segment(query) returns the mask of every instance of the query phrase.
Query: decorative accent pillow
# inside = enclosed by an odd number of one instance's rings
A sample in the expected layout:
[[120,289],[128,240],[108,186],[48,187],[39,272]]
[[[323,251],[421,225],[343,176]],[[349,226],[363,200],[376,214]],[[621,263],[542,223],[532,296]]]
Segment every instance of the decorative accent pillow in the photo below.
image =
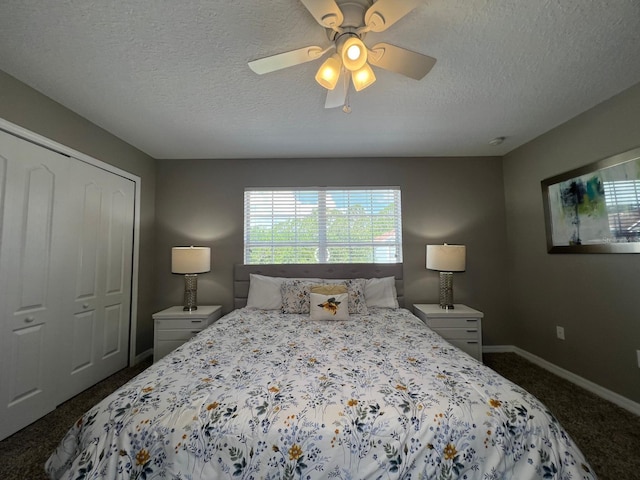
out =
[[291,280],[298,280],[318,283],[321,279],[317,278],[298,278],[276,277],[257,274],[250,274],[250,281],[246,307],[264,310],[282,310],[282,305],[281,286],[284,281]]
[[310,320],[348,320],[349,316],[348,305],[348,294],[346,293],[324,295],[326,294],[310,293]]
[[346,284],[324,284],[322,285],[316,285],[311,288],[311,293],[317,293],[327,295],[334,295],[344,293],[348,293],[348,289]]
[[[325,284],[317,286],[323,288],[323,290],[318,290],[312,289],[312,292],[329,294],[340,293],[348,293],[349,297],[348,306],[349,314],[362,314],[366,315],[369,314],[365,300],[365,279],[360,278],[358,279],[324,279],[320,280]],[[333,290],[332,287],[347,287],[344,291]]]
[[310,298],[310,291],[314,284],[310,282],[296,279],[283,281],[281,287],[282,313],[309,314],[310,310],[309,304]]
[[395,277],[385,277],[383,278],[371,278],[366,280],[364,290],[366,301],[366,307],[400,308],[397,299],[397,293],[395,285]]
[[369,313],[366,302],[365,289],[365,279],[351,279],[345,281],[348,291],[349,300],[348,302],[349,314],[362,314],[366,315]]

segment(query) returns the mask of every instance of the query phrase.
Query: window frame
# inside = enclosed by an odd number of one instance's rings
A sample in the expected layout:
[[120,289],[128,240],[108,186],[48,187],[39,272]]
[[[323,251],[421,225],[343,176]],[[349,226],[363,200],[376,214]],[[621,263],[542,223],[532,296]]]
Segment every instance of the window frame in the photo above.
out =
[[[401,189],[396,186],[358,186],[354,187],[246,187],[244,193],[244,220],[243,255],[245,264],[291,264],[295,263],[316,264],[347,263],[402,263],[402,226]],[[313,223],[317,215],[317,236],[311,240],[299,237],[296,223],[294,238],[285,241],[273,239],[275,220],[299,222],[305,219]],[[371,237],[366,239],[343,238],[339,240],[328,238],[332,222],[339,218],[347,223],[347,237],[351,237],[353,221],[371,221],[370,231]],[[256,231],[260,218],[266,229],[271,228],[271,241],[252,240],[252,232]],[[278,249],[293,248],[293,253],[290,258],[276,260]],[[378,228],[384,228],[385,222],[393,224],[383,235],[374,235],[377,220]],[[261,247],[270,261],[257,261],[255,251]],[[317,197],[317,203],[304,204],[298,201],[305,196]],[[365,213],[354,214],[350,207],[363,209]],[[330,252],[342,249],[337,257],[331,258]],[[314,248],[313,261],[310,261],[309,248]],[[288,205],[286,196],[293,197]],[[336,200],[343,204],[336,208]],[[379,206],[378,214],[373,212]],[[317,209],[314,215],[309,214]],[[380,198],[375,198],[377,192]]]

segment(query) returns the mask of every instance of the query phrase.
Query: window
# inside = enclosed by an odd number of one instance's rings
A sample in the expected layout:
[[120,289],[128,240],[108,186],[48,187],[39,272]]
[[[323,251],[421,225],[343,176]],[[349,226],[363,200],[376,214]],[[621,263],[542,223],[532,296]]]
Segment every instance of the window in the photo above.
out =
[[615,238],[619,241],[636,242],[640,240],[640,180],[631,180],[604,181],[604,189],[606,208],[608,214],[610,231]]
[[399,188],[384,188],[312,189],[259,189],[249,188],[245,190],[244,213],[245,217],[244,236],[244,264],[329,263],[402,263],[401,197]]

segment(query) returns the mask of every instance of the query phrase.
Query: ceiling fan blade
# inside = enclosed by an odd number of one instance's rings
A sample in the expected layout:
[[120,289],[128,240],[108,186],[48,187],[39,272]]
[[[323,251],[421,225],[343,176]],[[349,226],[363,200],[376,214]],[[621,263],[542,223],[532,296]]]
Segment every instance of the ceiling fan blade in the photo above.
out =
[[318,59],[330,49],[324,49],[318,46],[310,46],[295,50],[274,55],[255,60],[248,62],[249,67],[257,74],[263,74],[268,73],[293,66]]
[[[336,87],[332,90],[328,90],[325,103],[325,108],[330,108],[343,107],[345,104],[349,85],[348,81],[350,77],[345,75],[344,71],[341,71]],[[344,81],[346,77],[347,81]]]
[[368,56],[369,63],[375,66],[404,75],[411,78],[418,80],[422,79],[432,68],[436,62],[435,58],[418,53],[386,43],[380,43],[373,46]]
[[376,32],[382,32],[398,21],[422,2],[419,0],[376,0],[373,4],[365,13],[365,24],[368,30]]
[[336,30],[342,23],[344,19],[343,14],[335,0],[300,0],[303,4],[319,24],[326,28],[330,28]]

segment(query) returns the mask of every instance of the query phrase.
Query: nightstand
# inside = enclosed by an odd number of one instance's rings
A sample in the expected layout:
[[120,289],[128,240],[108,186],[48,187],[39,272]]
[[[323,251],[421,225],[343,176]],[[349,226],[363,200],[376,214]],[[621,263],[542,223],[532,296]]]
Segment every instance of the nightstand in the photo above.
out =
[[201,331],[212,324],[221,317],[222,309],[221,305],[214,305],[212,306],[198,306],[197,310],[189,311],[184,311],[182,306],[174,306],[156,313],[152,315],[154,322],[154,363],[181,345]]
[[427,326],[440,335],[447,341],[482,362],[482,333],[481,320],[485,314],[481,312],[462,304],[455,304],[453,309],[443,309],[437,304],[414,304],[414,312]]

